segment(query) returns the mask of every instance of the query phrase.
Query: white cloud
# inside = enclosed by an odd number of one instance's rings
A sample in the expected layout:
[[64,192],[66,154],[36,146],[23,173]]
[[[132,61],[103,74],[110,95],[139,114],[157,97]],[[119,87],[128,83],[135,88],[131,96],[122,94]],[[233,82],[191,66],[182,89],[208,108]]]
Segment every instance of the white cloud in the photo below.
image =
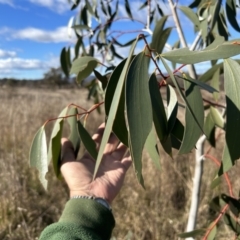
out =
[[59,27],[54,30],[50,31],[45,30],[31,27],[23,29],[17,30],[5,27],[0,29],[0,35],[5,35],[7,39],[13,40],[11,39],[31,40],[36,42],[51,43],[68,42],[76,40],[74,38],[70,39],[68,36],[67,27]]
[[38,69],[42,69],[47,67],[47,65],[46,63],[41,61],[37,59],[31,59],[13,58],[8,58],[4,59],[0,59],[0,69],[2,70],[19,69],[27,69],[31,70]]
[[14,7],[14,4],[12,0],[0,0],[0,4],[6,4],[12,7]]
[[0,50],[0,58],[10,57],[14,57],[18,54],[14,51],[8,51],[1,49]]
[[69,5],[67,1],[68,0],[29,0],[31,3],[42,6],[48,8],[53,11],[55,11],[59,13],[63,13],[63,12],[71,10],[70,9]]

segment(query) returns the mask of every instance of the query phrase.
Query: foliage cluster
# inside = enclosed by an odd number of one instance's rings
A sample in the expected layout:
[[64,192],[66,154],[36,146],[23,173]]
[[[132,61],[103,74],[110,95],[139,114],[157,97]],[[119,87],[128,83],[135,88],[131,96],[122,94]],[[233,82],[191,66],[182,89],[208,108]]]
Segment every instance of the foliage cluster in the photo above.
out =
[[[195,0],[189,7],[183,6],[178,7],[193,23],[197,37],[190,48],[186,47],[186,42],[176,9],[177,4],[174,5],[172,0],[168,1],[179,36],[179,41],[174,44],[169,51],[165,51],[165,47],[173,28],[165,28],[165,24],[169,17],[162,12],[161,4],[157,2],[153,9],[151,1],[144,2],[140,9],[148,8],[146,23],[136,37],[123,45],[116,39],[127,32],[122,31],[116,36],[112,27],[119,20],[118,15],[119,1],[84,1],[76,0],[71,9],[80,8],[80,14],[70,20],[69,27],[74,29],[77,39],[74,58],[71,60],[70,48],[63,48],[60,58],[63,70],[66,75],[76,74],[76,80],[79,84],[93,72],[97,78],[88,86],[89,96],[94,98],[94,105],[88,110],[81,106],[71,104],[62,111],[58,118],[48,120],[38,131],[33,141],[30,154],[30,164],[39,170],[39,178],[44,187],[47,188],[47,181],[45,177],[50,161],[53,161],[54,170],[57,177],[61,178],[59,168],[61,147],[60,143],[64,122],[68,123],[70,127],[70,139],[73,144],[77,156],[78,148],[81,141],[96,161],[94,176],[95,177],[102,158],[104,148],[112,131],[129,148],[136,176],[140,184],[144,187],[144,181],[142,173],[142,154],[144,147],[159,169],[159,159],[158,140],[163,149],[169,156],[173,158],[173,149],[177,149],[179,154],[188,153],[194,149],[201,135],[205,135],[214,148],[216,139],[215,130],[219,127],[225,134],[225,144],[218,172],[211,186],[216,187],[222,174],[228,182],[227,171],[233,167],[240,156],[240,149],[237,145],[239,141],[240,123],[240,100],[238,92],[240,85],[240,70],[238,61],[229,58],[240,54],[240,43],[238,39],[228,40],[229,36],[227,21],[236,31],[240,31],[236,18],[237,3],[233,0],[226,0],[224,9],[222,1]],[[224,195],[213,200],[221,211],[219,217],[205,229],[196,230],[189,233],[180,234],[179,237],[190,237],[206,232],[204,239],[214,239],[216,232],[216,225],[224,212],[226,223],[235,232],[236,236],[240,235],[238,220],[240,208],[238,201],[230,190],[230,196]],[[105,108],[106,125],[98,154],[96,151],[94,143],[85,127],[89,115],[95,110],[99,110],[103,103]],[[106,65],[105,60],[111,60],[115,58],[122,58],[116,49],[131,45],[128,57],[124,59],[116,66],[110,64]],[[194,74],[194,64],[205,61],[211,61],[212,67],[199,78]],[[224,72],[224,84],[225,104],[219,103],[219,75]],[[51,136],[48,150],[46,139],[45,129],[47,122],[56,120]],[[128,1],[124,0],[124,5],[130,22],[135,20]],[[139,40],[144,40],[144,50],[134,55],[134,51]],[[185,108],[185,118],[183,122],[178,117],[180,107]],[[106,71],[110,76],[103,75],[97,69],[99,65],[106,66]],[[201,89],[212,94],[212,99],[203,99]],[[95,57],[95,49],[101,52],[104,60],[101,61]],[[180,71],[186,64],[190,64],[190,70],[189,74]],[[149,77],[149,64],[154,64],[156,69]],[[163,99],[160,89],[165,89],[167,98]],[[200,157],[213,159],[213,157],[206,154]],[[229,208],[233,216],[225,212]],[[150,44],[147,39],[147,35],[151,36]],[[155,25],[152,21],[159,18]],[[221,114],[219,107],[224,109]],[[86,42],[90,45],[86,49]],[[175,64],[181,64],[178,68]]]

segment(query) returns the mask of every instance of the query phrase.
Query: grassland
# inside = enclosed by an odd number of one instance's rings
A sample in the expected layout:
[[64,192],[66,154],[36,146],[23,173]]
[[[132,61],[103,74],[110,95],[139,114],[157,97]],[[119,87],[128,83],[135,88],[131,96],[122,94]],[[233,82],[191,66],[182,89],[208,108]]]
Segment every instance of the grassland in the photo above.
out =
[[[29,169],[28,156],[32,139],[37,130],[46,120],[57,116],[66,105],[73,102],[86,108],[91,106],[91,102],[86,101],[87,92],[77,89],[48,89],[12,88],[0,88],[0,213],[0,240],[37,239],[44,227],[58,220],[62,210],[68,198],[68,191],[65,183],[55,179],[51,167],[48,175],[49,183],[49,191],[45,192],[39,182],[35,170]],[[194,164],[194,153],[183,156],[171,158],[161,152],[161,171],[156,170],[146,153],[143,161],[146,190],[142,189],[138,184],[134,175],[133,169],[130,169],[127,175],[124,187],[113,204],[113,210],[117,223],[112,236],[118,240],[124,239],[155,240],[179,240],[177,234],[185,231],[189,210]],[[209,186],[217,170],[216,165],[207,159],[204,165],[204,173],[201,192],[198,222],[197,227],[206,227],[218,214],[210,210],[208,202],[215,196],[224,191],[228,193],[224,183],[213,190]],[[89,119],[87,127],[92,133],[104,118],[94,113]],[[234,239],[234,234],[221,223],[217,226],[221,229],[217,239]],[[237,166],[229,174],[236,194],[239,190],[239,170]],[[222,146],[221,137],[215,150],[211,150],[211,154],[220,159]],[[51,123],[47,130],[48,136],[51,129]]]

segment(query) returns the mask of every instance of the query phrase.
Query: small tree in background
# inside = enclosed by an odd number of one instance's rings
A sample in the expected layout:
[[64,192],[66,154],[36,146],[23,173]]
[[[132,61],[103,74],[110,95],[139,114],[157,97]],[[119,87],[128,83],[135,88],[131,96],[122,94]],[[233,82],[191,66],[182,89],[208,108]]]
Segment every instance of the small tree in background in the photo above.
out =
[[[48,120],[38,131],[33,141],[30,154],[30,165],[39,169],[39,178],[44,187],[47,188],[47,181],[45,177],[50,161],[52,161],[56,176],[61,177],[59,168],[61,147],[60,141],[62,134],[63,125],[66,121],[70,127],[70,139],[74,145],[76,156],[81,141],[91,155],[96,160],[95,177],[103,155],[104,148],[112,131],[116,134],[120,141],[129,147],[137,179],[144,188],[144,179],[142,175],[142,152],[145,148],[157,167],[160,168],[158,142],[162,145],[163,150],[172,158],[172,148],[177,149],[179,154],[184,154],[196,150],[196,165],[193,186],[192,201],[187,228],[187,233],[179,234],[182,238],[204,235],[204,239],[214,239],[217,231],[216,225],[223,215],[225,223],[235,232],[236,238],[240,233],[240,228],[238,218],[240,207],[238,197],[234,196],[227,171],[234,166],[236,161],[240,156],[240,149],[238,145],[240,133],[240,75],[239,60],[229,58],[240,54],[240,39],[229,40],[229,25],[240,33],[240,28],[236,19],[237,5],[236,0],[216,1],[196,0],[188,6],[180,6],[177,1],[144,1],[139,9],[131,9],[129,1],[105,1],[75,0],[71,9],[79,9],[78,14],[69,20],[69,29],[73,29],[77,38],[74,48],[74,56],[71,55],[70,47],[62,49],[60,58],[63,71],[67,77],[71,74],[75,74],[77,83],[81,84],[92,72],[96,78],[87,85],[89,96],[94,98],[94,105],[88,110],[81,106],[71,104],[64,109],[57,118]],[[210,158],[219,166],[219,170],[211,186],[216,187],[219,183],[219,177],[224,176],[229,187],[229,194],[224,194],[212,200],[219,212],[218,218],[205,229],[195,230],[203,163],[204,158]],[[88,115],[102,106],[105,108],[106,120],[106,125],[99,151],[96,151],[94,143],[85,127]],[[218,127],[225,135],[225,144],[220,161],[203,149],[203,144],[207,139],[213,148],[218,137],[215,132]],[[186,34],[190,29],[184,30],[179,19],[179,12],[187,16],[188,20],[193,23],[194,40],[188,48]],[[200,76],[197,76],[194,64],[210,60],[211,67]],[[124,20],[123,28],[126,21],[138,23],[141,27],[133,30],[116,29],[116,24]],[[51,120],[56,120],[51,136],[48,150],[46,141],[45,128],[46,124]],[[220,76],[224,73],[224,88],[225,102],[220,102]],[[168,7],[175,26],[171,27],[165,27],[171,17],[164,14],[163,5]],[[168,43],[170,35],[175,30],[179,38],[172,46]],[[145,19],[135,19],[133,14],[137,11],[142,11]],[[121,54],[121,49],[131,46],[126,59]],[[128,34],[135,37],[123,43],[120,37]],[[185,121],[181,122],[178,117],[178,111],[185,111]],[[124,7],[128,17],[119,16],[119,7]],[[136,46],[141,41],[144,46],[142,51],[136,53]],[[211,98],[205,99],[201,90],[211,93]],[[154,71],[149,73],[149,66],[154,66]],[[187,73],[180,70],[187,65]],[[184,107],[179,102],[179,98],[184,102]],[[116,64],[116,59],[121,59],[120,63]],[[167,100],[163,98],[163,93],[167,95]]]

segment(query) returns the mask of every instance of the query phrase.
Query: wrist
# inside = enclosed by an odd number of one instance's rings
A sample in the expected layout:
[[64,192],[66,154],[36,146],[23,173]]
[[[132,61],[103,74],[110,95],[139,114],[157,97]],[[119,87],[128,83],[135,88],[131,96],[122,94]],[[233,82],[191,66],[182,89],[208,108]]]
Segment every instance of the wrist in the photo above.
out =
[[109,210],[112,211],[112,209],[109,203],[106,199],[98,197],[83,195],[75,195],[70,198],[71,199],[87,199],[91,200],[90,199],[95,201],[97,202]]

